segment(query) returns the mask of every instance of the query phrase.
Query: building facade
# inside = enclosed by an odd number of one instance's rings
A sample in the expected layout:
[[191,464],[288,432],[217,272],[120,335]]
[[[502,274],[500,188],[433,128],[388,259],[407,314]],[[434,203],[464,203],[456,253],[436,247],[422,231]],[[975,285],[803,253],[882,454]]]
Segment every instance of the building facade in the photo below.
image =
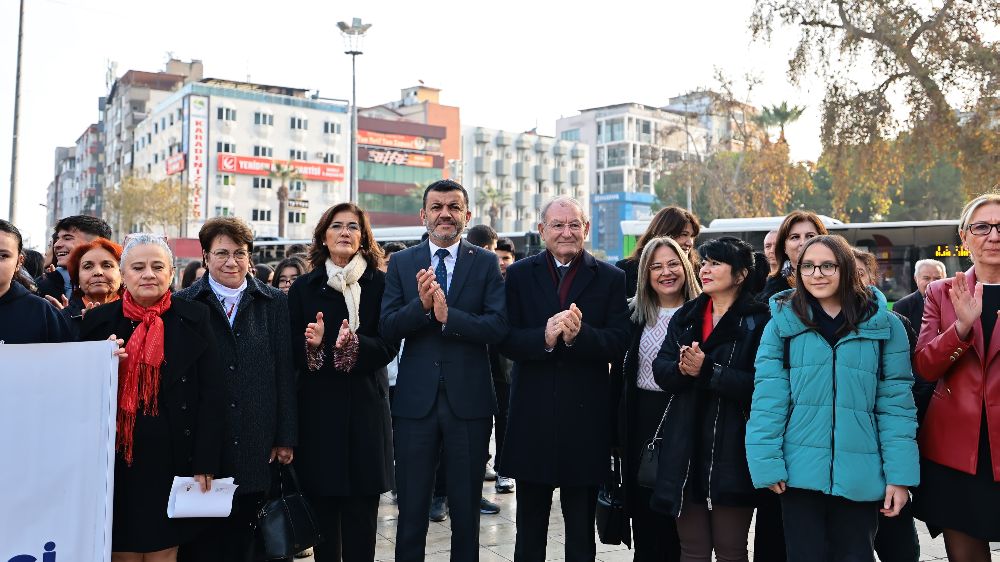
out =
[[588,179],[588,147],[582,143],[557,139],[532,133],[514,133],[481,127],[463,127],[462,142],[462,182],[469,191],[473,213],[473,224],[488,224],[499,232],[521,232],[535,230],[540,219],[540,210],[545,201],[559,195],[570,196],[580,201],[586,213],[590,214],[591,185]]
[[80,199],[80,206],[78,214],[84,214],[98,217],[102,216],[103,210],[104,155],[103,136],[103,123],[95,123],[87,127],[77,140],[75,148],[76,170],[76,181]]
[[458,169],[461,160],[461,134],[460,111],[458,107],[440,104],[440,90],[423,85],[419,85],[400,90],[400,99],[377,106],[360,110],[360,114],[366,117],[388,120],[399,120],[420,123],[444,128],[444,136],[440,140],[440,153],[445,161],[442,178],[458,177],[462,175]]
[[66,216],[79,214],[81,198],[77,188],[76,175],[76,146],[70,147],[57,147],[54,152],[54,176],[47,189],[46,205],[47,215],[47,228],[51,231],[57,221]]
[[[235,216],[248,221],[258,238],[308,239],[323,212],[333,204],[349,199],[344,163],[349,153],[349,120],[346,104],[307,97],[307,90],[215,79],[205,79],[188,83],[161,100],[135,128],[133,173],[154,181],[171,180],[186,192],[189,209],[180,235],[193,236],[208,217]],[[278,165],[292,167],[296,177],[286,179],[289,196],[283,206],[279,200],[282,181],[269,173]],[[285,233],[279,233],[279,217],[283,210],[286,220]]]
[[620,224],[622,220],[640,220],[649,218],[656,200],[655,185],[662,174],[668,173],[671,165],[685,160],[701,158],[698,147],[704,146],[708,131],[696,120],[672,111],[635,103],[625,103],[583,110],[577,115],[559,119],[555,125],[558,139],[584,144],[589,154],[587,175],[590,182],[592,226],[591,231],[594,251],[610,261],[623,258],[623,236]]

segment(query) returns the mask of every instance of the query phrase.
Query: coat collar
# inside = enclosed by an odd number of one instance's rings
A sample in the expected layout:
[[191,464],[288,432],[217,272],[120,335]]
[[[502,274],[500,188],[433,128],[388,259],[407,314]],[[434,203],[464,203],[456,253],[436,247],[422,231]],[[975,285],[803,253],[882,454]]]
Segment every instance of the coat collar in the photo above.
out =
[[[273,295],[265,288],[265,285],[252,275],[248,273],[246,277],[247,279],[247,287],[243,295],[250,294],[260,298],[272,299]],[[215,297],[208,280],[210,274],[207,272],[192,285],[195,298],[199,299],[203,299],[207,296]]]
[[[790,289],[778,293],[770,297],[768,305],[771,312],[771,317],[777,328],[779,336],[784,338],[793,337],[810,329],[795,313],[789,298],[796,289]],[[858,326],[858,331],[845,335],[843,339],[862,338],[888,340],[891,336],[890,321],[887,302],[883,293],[877,288],[873,286],[868,286],[874,297],[874,303],[877,308],[876,312],[861,322]]]
[[[308,285],[321,287],[327,285],[328,281],[328,276],[325,267],[314,269],[308,273],[302,276],[303,282]],[[359,283],[369,281],[375,277],[374,268],[367,264],[365,271],[359,280]]]
[[[558,296],[549,271],[549,264],[554,261],[547,249],[530,258],[534,277],[540,287],[544,287],[542,294],[552,310],[558,311],[562,309]],[[597,275],[598,264],[596,259],[584,249],[582,255],[578,258],[580,262],[566,300],[567,304],[575,302]]]
[[[745,294],[740,296],[730,309],[713,329],[709,337],[705,342],[701,342],[701,348],[710,349],[721,343],[743,338],[747,335],[742,319],[747,316],[767,313],[767,306],[755,299],[753,295]],[[681,326],[691,325],[694,341],[700,340],[704,317],[704,312],[710,298],[707,294],[703,293],[691,301],[688,301],[675,315]]]

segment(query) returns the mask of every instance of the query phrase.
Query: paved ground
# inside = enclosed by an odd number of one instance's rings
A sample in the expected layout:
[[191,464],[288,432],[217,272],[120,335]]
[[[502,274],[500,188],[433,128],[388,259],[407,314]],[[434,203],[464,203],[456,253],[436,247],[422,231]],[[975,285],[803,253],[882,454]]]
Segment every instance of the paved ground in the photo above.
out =
[[[495,494],[492,481],[484,484],[484,495],[501,506],[502,510],[499,515],[485,515],[481,516],[480,545],[480,561],[485,562],[508,562],[513,560],[515,536],[515,494]],[[397,511],[386,494],[382,499],[379,510],[379,536],[376,548],[376,561],[389,561],[394,559],[394,543]],[[447,562],[449,558],[450,527],[448,521],[441,523],[430,522],[426,551],[426,562]],[[560,560],[565,557],[563,547],[563,524],[557,493],[550,520],[547,560]],[[921,547],[921,561],[947,560],[942,539],[932,539],[923,524],[917,523]],[[622,546],[604,545],[597,541],[597,559],[602,562],[631,562],[633,553]],[[992,561],[1000,562],[1000,543],[993,543]],[[750,546],[754,542],[751,529]]]

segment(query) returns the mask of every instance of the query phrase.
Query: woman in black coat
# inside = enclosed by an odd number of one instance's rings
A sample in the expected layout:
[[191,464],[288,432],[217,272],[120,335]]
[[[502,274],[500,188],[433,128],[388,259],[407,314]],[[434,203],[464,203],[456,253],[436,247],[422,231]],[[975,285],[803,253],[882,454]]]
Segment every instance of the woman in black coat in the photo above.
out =
[[317,513],[325,541],[313,549],[316,562],[342,559],[349,562],[374,560],[379,495],[393,487],[392,437],[387,382],[376,374],[395,357],[398,346],[383,339],[378,332],[385,275],[378,269],[383,254],[374,239],[365,212],[351,203],[343,203],[326,210],[315,230],[311,255],[312,271],[296,280],[289,291],[289,304],[295,360],[300,372],[299,397],[299,443],[294,461],[303,487]]
[[751,482],[744,445],[745,427],[753,391],[755,354],[769,316],[766,306],[753,298],[758,290],[753,251],[747,243],[736,238],[726,237],[707,242],[698,249],[703,261],[699,272],[704,293],[686,304],[672,317],[667,336],[652,366],[656,383],[671,395],[664,412],[657,478],[651,503],[653,509],[676,517],[683,558],[710,559],[713,549],[720,560],[746,560],[748,532],[758,495]]
[[694,244],[701,227],[697,216],[682,208],[675,206],[669,206],[660,210],[651,220],[646,230],[638,240],[632,255],[615,263],[616,267],[623,270],[626,275],[626,295],[629,299],[636,294],[638,283],[641,278],[639,274],[639,261],[641,252],[649,241],[655,238],[667,236],[671,238],[679,244],[689,260],[697,267],[698,257],[694,250]]
[[[83,341],[105,340],[114,333],[126,341],[127,359],[120,363],[112,541],[112,550],[121,560],[141,560],[152,553],[155,560],[176,560],[177,546],[192,539],[209,520],[205,519],[168,519],[165,509],[174,476],[195,476],[206,492],[211,486],[212,477],[220,472],[223,431],[222,381],[206,306],[170,298],[169,286],[173,273],[171,252],[162,238],[140,233],[128,241],[122,256],[128,290],[123,299],[91,309],[83,318],[80,335]],[[158,387],[158,392],[150,399],[146,393]]]
[[622,376],[620,400],[618,412],[618,441],[622,455],[625,509],[632,520],[635,562],[674,562],[679,560],[680,551],[674,517],[653,511],[649,506],[653,489],[639,485],[637,478],[640,455],[656,433],[670,396],[655,383],[652,365],[666,336],[670,320],[683,304],[695,298],[701,292],[686,252],[670,237],[652,238],[643,248],[637,270],[647,272],[640,278],[635,297],[629,302],[632,324],[632,334],[623,364],[616,367]]

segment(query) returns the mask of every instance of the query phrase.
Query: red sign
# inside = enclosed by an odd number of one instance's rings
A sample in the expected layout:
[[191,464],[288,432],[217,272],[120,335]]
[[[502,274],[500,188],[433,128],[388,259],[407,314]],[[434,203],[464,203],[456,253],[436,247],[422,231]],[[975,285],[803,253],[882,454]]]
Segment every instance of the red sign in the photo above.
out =
[[425,150],[427,147],[427,141],[422,137],[406,135],[381,133],[359,130],[358,135],[357,143],[361,145],[372,145],[393,148],[416,150]]
[[218,154],[217,172],[262,176],[267,176],[275,163],[287,164],[295,168],[297,172],[304,180],[327,181],[343,181],[345,177],[344,167],[340,165],[300,161],[281,161],[268,158],[241,156],[230,154]]
[[397,165],[426,168],[432,168],[434,163],[433,156],[424,154],[415,154],[396,151],[392,151],[368,149],[367,152],[369,162],[387,165]]
[[166,166],[166,174],[169,176],[183,171],[185,167],[185,153],[180,153],[167,158],[165,166]]

